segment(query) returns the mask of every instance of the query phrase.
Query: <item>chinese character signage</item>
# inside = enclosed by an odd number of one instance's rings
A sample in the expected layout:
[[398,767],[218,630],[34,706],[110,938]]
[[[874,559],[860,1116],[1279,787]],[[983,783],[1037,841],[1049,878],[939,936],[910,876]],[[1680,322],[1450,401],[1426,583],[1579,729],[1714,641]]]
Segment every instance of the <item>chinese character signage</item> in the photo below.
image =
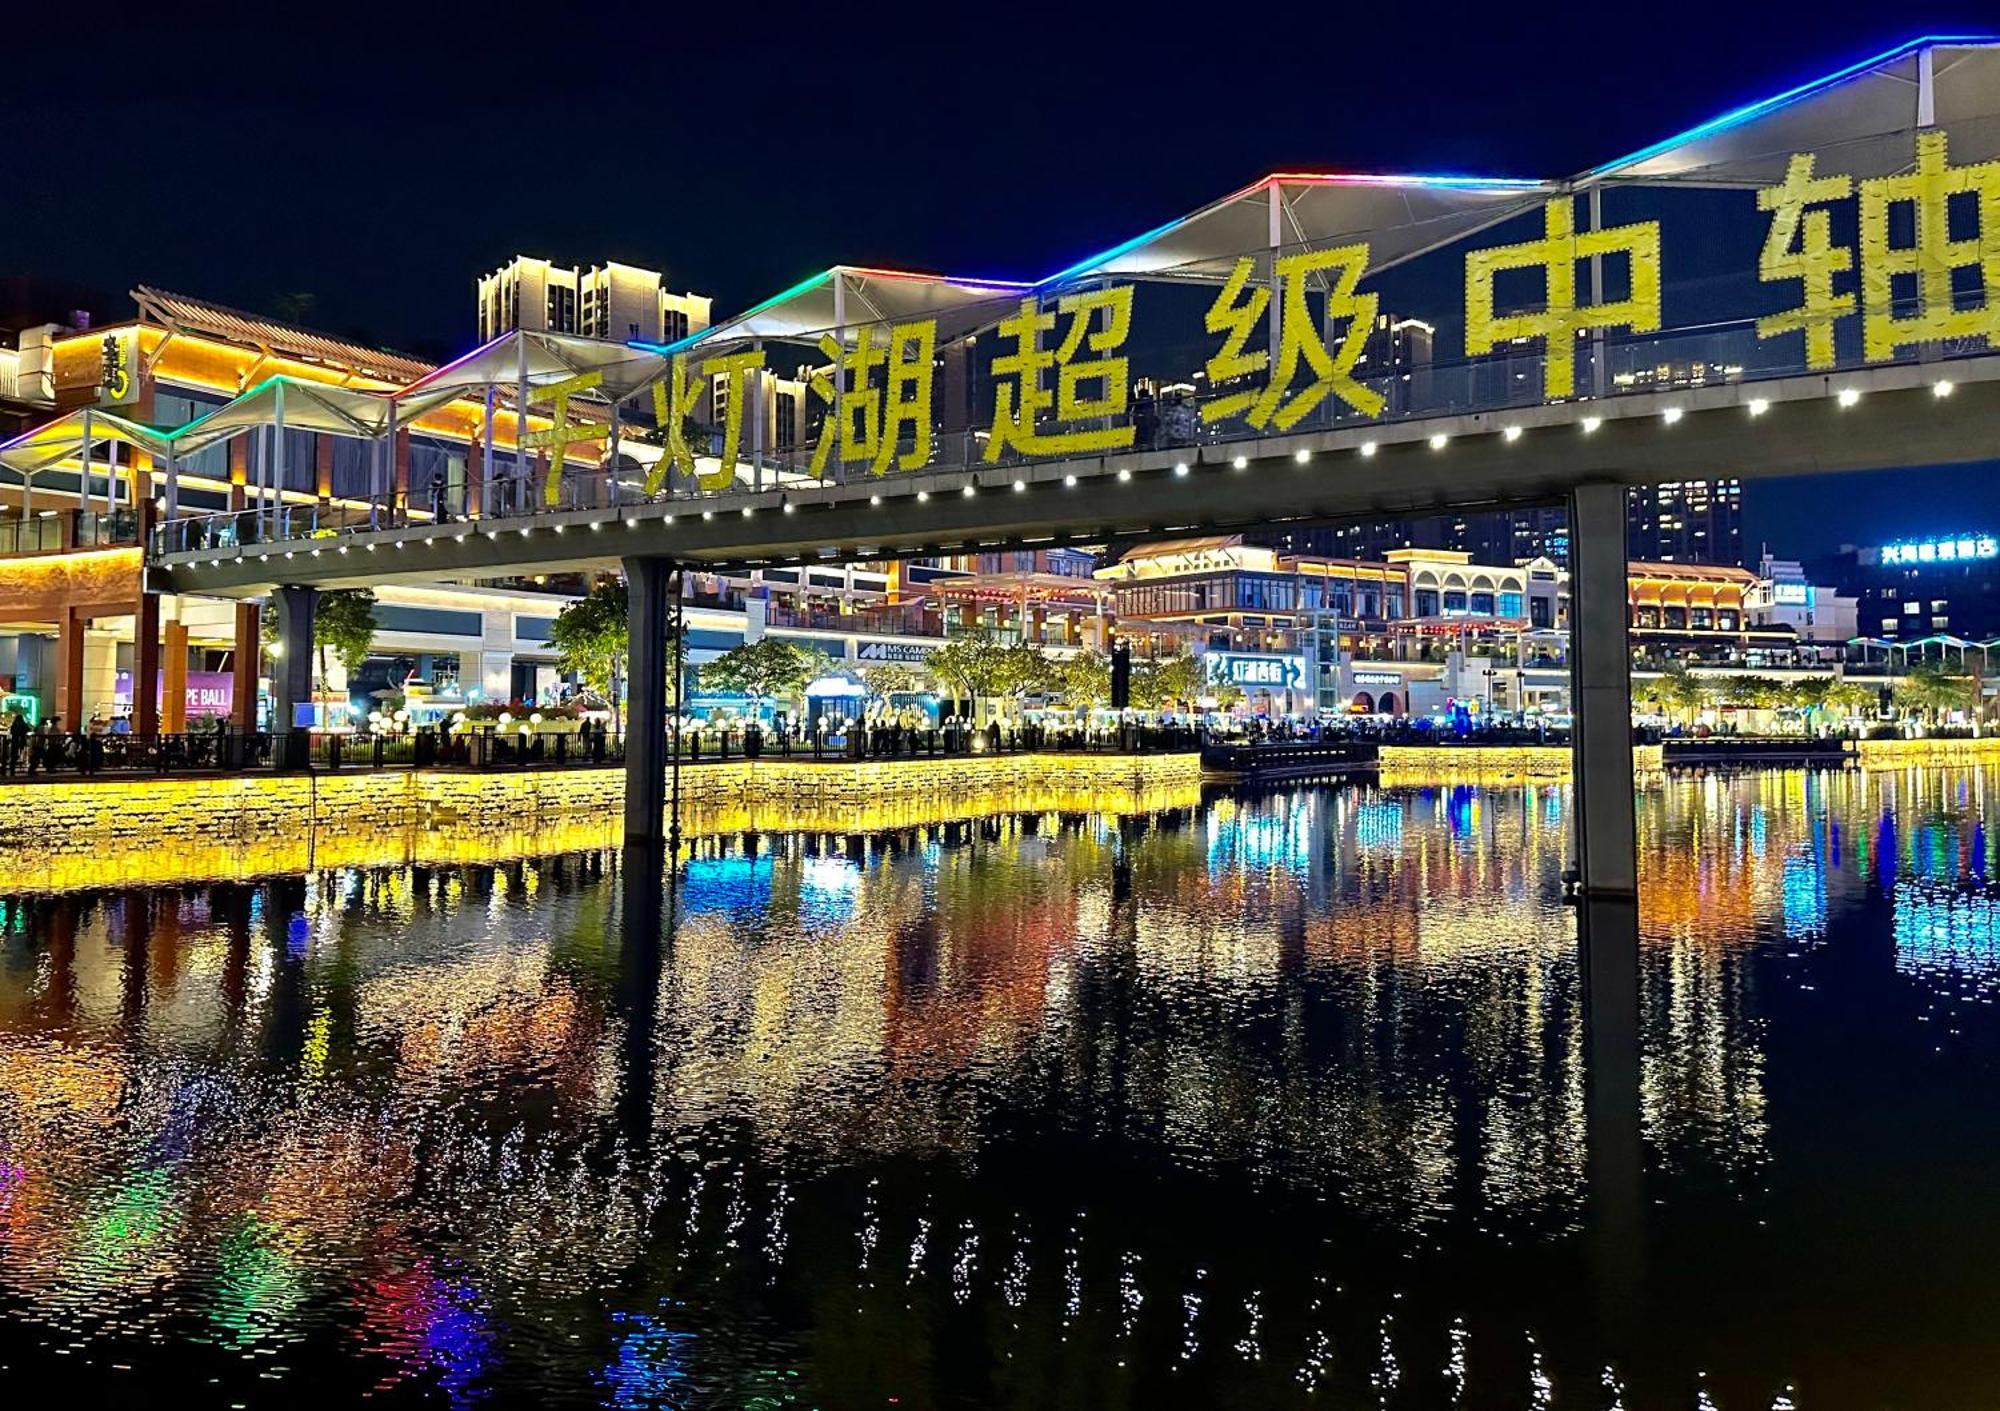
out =
[[2000,554],[2000,542],[1992,536],[1981,535],[1965,537],[1884,545],[1879,552],[1882,564],[1922,565],[1996,559]]

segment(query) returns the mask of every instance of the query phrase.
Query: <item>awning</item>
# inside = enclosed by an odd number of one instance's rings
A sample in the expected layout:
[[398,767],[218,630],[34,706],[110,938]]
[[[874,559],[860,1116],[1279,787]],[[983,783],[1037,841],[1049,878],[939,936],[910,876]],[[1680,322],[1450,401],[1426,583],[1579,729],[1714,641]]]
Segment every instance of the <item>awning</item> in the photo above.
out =
[[1222,279],[1240,257],[1272,249],[1274,206],[1278,226],[1276,244],[1289,253],[1365,240],[1371,245],[1369,270],[1377,271],[1456,241],[1540,204],[1560,189],[1559,184],[1537,180],[1448,176],[1384,176],[1326,173],[1279,173],[1267,177],[1194,212],[1065,269],[1043,282],[1050,286],[1083,278],[1117,276]]
[[1823,169],[1866,178],[1899,173],[1912,164],[1911,131],[1932,124],[1951,129],[1951,160],[1956,166],[2000,157],[2000,37],[1923,37],[1814,81],[1745,106],[1582,175],[1579,186],[1613,182],[1665,182],[1717,186],[1758,186],[1782,181],[1791,153],[1814,151],[1824,154]]
[[108,411],[79,408],[29,430],[0,444],[0,465],[19,474],[26,480],[40,471],[68,462],[82,463],[87,448],[93,464],[109,458],[104,453],[110,446],[124,446],[164,459],[171,444],[167,430],[136,422]]
[[[171,433],[175,455],[184,456],[254,428],[276,425],[281,402],[284,429],[372,440],[388,432],[391,403],[388,395],[277,376],[263,382]],[[407,426],[426,410],[453,399],[456,393],[446,390],[398,398],[394,406],[397,425]]]
[[815,341],[820,334],[836,328],[937,318],[939,341],[947,341],[1005,316],[1034,286],[1018,282],[969,279],[850,266],[836,266],[804,280],[742,314],[660,351],[669,353],[696,346],[706,349],[756,340]]
[[402,387],[396,394],[400,405],[406,399],[482,394],[489,385],[512,391],[524,379],[532,393],[592,372],[599,376],[598,386],[578,396],[583,400],[620,401],[662,377],[670,364],[659,346],[617,342],[578,335],[514,329]]

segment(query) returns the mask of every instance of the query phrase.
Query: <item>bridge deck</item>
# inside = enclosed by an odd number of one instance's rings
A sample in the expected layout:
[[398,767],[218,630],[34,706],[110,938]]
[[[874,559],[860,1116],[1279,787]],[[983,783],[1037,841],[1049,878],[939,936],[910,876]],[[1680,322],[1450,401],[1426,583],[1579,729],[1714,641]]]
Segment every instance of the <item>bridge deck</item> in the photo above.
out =
[[[1745,478],[1978,462],[2000,452],[2000,356],[1800,376],[1146,452],[971,471],[961,469],[799,489],[657,499],[600,509],[559,511],[221,548],[149,553],[149,582],[156,590],[252,597],[279,583],[335,586],[550,572],[611,566],[628,557],[657,557],[714,566],[869,559],[1063,543],[1113,543],[1265,525],[1557,501],[1576,485],[1604,481],[1640,484],[1724,475]],[[1949,378],[1949,398],[1933,389]]]

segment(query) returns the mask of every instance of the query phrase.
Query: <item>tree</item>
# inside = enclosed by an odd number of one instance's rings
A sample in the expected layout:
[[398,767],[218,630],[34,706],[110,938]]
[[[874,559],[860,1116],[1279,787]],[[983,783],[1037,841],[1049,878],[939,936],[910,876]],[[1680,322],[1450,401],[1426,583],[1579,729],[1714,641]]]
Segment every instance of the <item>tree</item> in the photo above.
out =
[[1977,678],[1949,674],[1941,663],[1919,662],[1894,684],[1894,698],[1901,708],[1934,722],[1955,710],[1976,711],[1981,697]]
[[1201,662],[1183,647],[1167,655],[1135,662],[1132,669],[1131,704],[1140,709],[1159,710],[1176,703],[1189,707],[1202,695],[1206,684]]
[[[325,694],[329,650],[351,678],[366,661],[378,623],[375,614],[376,596],[371,588],[328,589],[320,592],[315,606],[312,643],[317,665],[316,693]],[[280,644],[275,599],[267,600],[260,615],[262,632],[268,651],[297,650],[296,644]]]
[[1670,716],[1684,714],[1690,722],[1712,700],[1712,683],[1689,672],[1684,663],[1674,662],[1647,688],[1645,695]]
[[552,622],[549,641],[557,653],[559,669],[575,674],[587,691],[610,705],[616,724],[620,718],[619,687],[629,652],[629,589],[623,579],[609,578],[599,580],[585,596],[565,606]]
[[1111,664],[1108,654],[1094,649],[1086,649],[1059,663],[1054,664],[1055,685],[1065,702],[1075,708],[1085,710],[1108,705],[1110,698]]
[[821,652],[772,635],[733,648],[700,669],[700,680],[705,689],[749,695],[755,708],[767,699],[780,698],[797,705],[807,684],[831,668],[831,661]]
[[1017,699],[1032,694],[1045,694],[1053,689],[1055,680],[1055,663],[1037,647],[1025,642],[1018,642],[1004,649],[999,672],[1000,693]]
[[922,678],[913,667],[898,662],[864,668],[862,672],[863,683],[870,697],[885,701],[893,695],[915,693],[923,688]]
[[976,700],[1001,695],[1007,688],[1009,666],[1006,660],[1006,649],[982,637],[965,636],[952,639],[930,656],[927,665],[932,674],[942,683],[950,687],[958,699]]

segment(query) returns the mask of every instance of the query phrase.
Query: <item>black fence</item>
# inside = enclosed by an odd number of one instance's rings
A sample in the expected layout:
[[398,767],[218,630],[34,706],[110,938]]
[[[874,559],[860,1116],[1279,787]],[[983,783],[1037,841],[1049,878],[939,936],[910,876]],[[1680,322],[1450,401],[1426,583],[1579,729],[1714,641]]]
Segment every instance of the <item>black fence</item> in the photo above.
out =
[[[837,734],[734,727],[668,732],[667,757],[686,764],[760,758],[828,761],[1054,752],[1123,753],[1186,752],[1200,748],[1199,734],[1187,728],[1129,725],[1119,731],[1048,730],[1033,726],[978,730],[957,726],[921,729],[893,726],[856,729]],[[401,735],[308,734],[304,766],[317,773],[440,768],[478,771],[622,766],[626,752],[626,735],[609,730],[509,732],[505,730],[446,732],[424,729]],[[224,774],[273,769],[280,749],[270,733],[202,730],[168,734],[33,734],[19,744],[0,736],[0,780]]]

